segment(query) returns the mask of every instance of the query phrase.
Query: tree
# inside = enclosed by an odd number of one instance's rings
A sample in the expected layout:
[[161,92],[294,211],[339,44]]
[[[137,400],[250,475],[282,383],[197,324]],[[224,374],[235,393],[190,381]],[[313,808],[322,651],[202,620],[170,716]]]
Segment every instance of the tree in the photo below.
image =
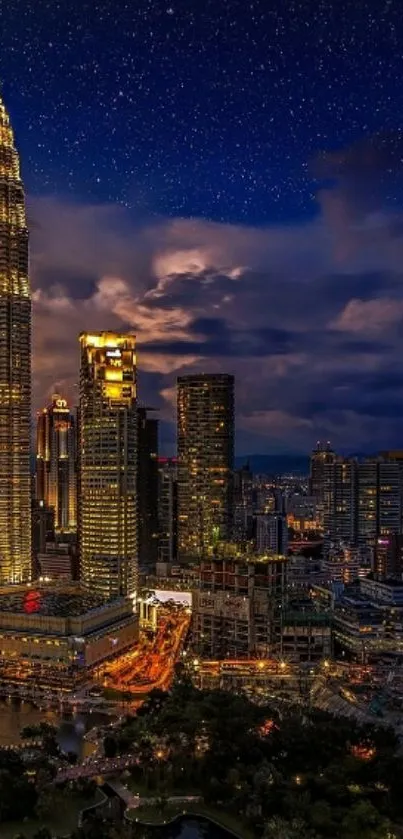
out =
[[335,835],[337,824],[334,819],[337,814],[328,802],[324,800],[318,800],[311,806],[309,816],[312,826],[321,834],[323,833],[331,836]]
[[38,799],[36,806],[36,813],[39,819],[43,819],[47,817],[51,811],[53,805],[54,797],[52,791],[48,789],[44,789],[41,793]]
[[22,769],[20,776],[16,773],[4,769],[0,769],[0,822],[28,816],[32,815],[37,799],[37,793],[34,786],[29,781]]
[[263,835],[263,839],[305,839],[310,835],[305,822],[298,820],[289,821],[285,819],[275,816],[268,821],[265,825]]
[[50,831],[45,827],[41,827],[38,831],[36,831],[33,837],[33,839],[52,839],[52,835]]
[[390,833],[389,826],[389,821],[383,817],[369,801],[364,799],[357,802],[348,810],[342,821],[341,828],[342,836],[346,839],[386,839]]
[[112,735],[107,735],[104,739],[103,744],[105,757],[113,759],[117,754],[118,749],[118,745],[115,737],[111,736]]

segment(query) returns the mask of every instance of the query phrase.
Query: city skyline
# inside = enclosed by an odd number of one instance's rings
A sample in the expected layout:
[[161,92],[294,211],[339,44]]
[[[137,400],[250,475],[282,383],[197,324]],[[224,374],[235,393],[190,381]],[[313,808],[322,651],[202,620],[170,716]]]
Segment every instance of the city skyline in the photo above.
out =
[[[22,154],[29,196],[34,316],[34,399],[36,408],[58,387],[73,402],[78,364],[75,335],[79,330],[113,329],[136,332],[143,401],[160,409],[163,450],[174,451],[174,387],[177,374],[224,371],[235,375],[238,383],[237,450],[241,454],[309,451],[315,438],[330,439],[337,450],[372,450],[400,444],[402,320],[401,247],[402,149],[399,33],[401,29],[398,0],[391,0],[381,9],[371,0],[356,7],[338,2],[320,3],[314,20],[307,16],[304,2],[293,2],[286,14],[281,3],[228,4],[228,20],[213,3],[139,3],[131,14],[119,0],[112,17],[108,4],[98,3],[93,19],[84,20],[76,0],[56,15],[49,9],[18,15],[18,0],[4,14],[4,49],[0,58],[0,75]],[[77,47],[85,39],[85,56]]]

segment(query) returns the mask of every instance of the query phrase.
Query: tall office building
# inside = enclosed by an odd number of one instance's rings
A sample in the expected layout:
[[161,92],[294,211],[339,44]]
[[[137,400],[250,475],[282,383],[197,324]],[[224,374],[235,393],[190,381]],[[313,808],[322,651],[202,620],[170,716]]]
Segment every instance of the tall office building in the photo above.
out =
[[177,458],[158,458],[159,485],[158,492],[159,547],[158,545],[158,562],[172,566],[176,563],[177,559]]
[[325,443],[318,441],[311,454],[310,461],[309,495],[315,497],[317,501],[323,501],[324,489],[324,482],[325,466],[334,462],[337,457],[331,447],[330,442]]
[[248,462],[242,468],[235,470],[234,475],[233,499],[234,503],[234,511],[233,534],[234,540],[239,543],[249,540],[253,537],[254,525],[253,517],[254,511],[253,497],[254,493],[253,486],[253,476]]
[[151,409],[142,407],[137,409],[137,479],[138,513],[138,558],[140,570],[155,571],[156,564],[158,559],[158,419],[148,415]]
[[320,526],[324,528],[324,522],[325,514],[324,510],[325,506],[325,476],[327,473],[327,467],[336,462],[337,457],[329,442],[324,443],[319,440],[311,454],[310,461],[309,494],[315,499],[316,509],[315,513]]
[[332,546],[336,546],[341,542],[347,545],[357,545],[357,521],[358,487],[357,461],[353,459],[338,457],[334,461],[325,463],[323,474],[324,522],[324,529],[325,539],[324,544],[325,554],[328,554]]
[[389,566],[385,549],[391,537],[398,536],[403,533],[403,459],[386,453],[379,456],[362,460],[338,457],[335,462],[326,464],[324,472],[325,553],[329,552],[331,544],[337,549],[340,543],[350,547],[355,546],[372,552],[372,570],[381,576],[387,575]]
[[133,335],[110,332],[80,334],[81,354],[78,457],[79,539],[79,552],[82,582],[95,592],[108,599],[123,595],[134,595],[137,587],[137,428],[135,339]]
[[275,553],[287,556],[288,550],[288,533],[287,518],[284,514],[275,512],[276,513],[258,513],[256,516],[256,546],[257,554]]
[[178,377],[177,405],[178,469],[178,548],[180,561],[197,561],[220,540],[229,540],[232,534],[233,494],[234,426],[234,377],[227,374],[203,374]]
[[31,578],[31,497],[30,452],[31,373],[31,306],[28,270],[28,234],[26,223],[24,191],[20,175],[19,160],[8,115],[0,97],[0,470],[1,480],[0,503],[0,584],[17,583]]
[[37,413],[36,461],[36,499],[49,507],[53,507],[55,514],[55,532],[75,531],[77,525],[76,506],[76,458],[75,419],[68,406],[67,401],[58,394],[54,394],[50,405]]

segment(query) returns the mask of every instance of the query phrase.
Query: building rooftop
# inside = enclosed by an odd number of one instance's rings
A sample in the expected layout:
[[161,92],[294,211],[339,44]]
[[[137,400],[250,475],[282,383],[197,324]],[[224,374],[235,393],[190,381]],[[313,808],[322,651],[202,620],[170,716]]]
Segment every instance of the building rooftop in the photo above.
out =
[[35,614],[43,616],[64,618],[71,617],[77,617],[105,605],[103,599],[99,596],[85,591],[77,587],[65,588],[51,588],[39,585],[0,588],[0,613],[28,614]]

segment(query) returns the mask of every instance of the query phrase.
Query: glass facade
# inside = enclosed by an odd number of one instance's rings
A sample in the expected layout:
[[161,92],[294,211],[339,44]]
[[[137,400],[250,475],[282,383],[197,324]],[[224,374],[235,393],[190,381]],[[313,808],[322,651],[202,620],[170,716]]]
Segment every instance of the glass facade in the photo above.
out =
[[79,548],[82,582],[107,600],[122,595],[134,595],[137,588],[137,433],[135,336],[108,332],[80,335],[81,353],[78,460],[78,486],[79,514],[78,518]]
[[31,576],[31,525],[30,433],[31,393],[31,304],[28,271],[28,233],[26,224],[24,191],[20,175],[19,160],[7,112],[0,98],[0,472],[1,476],[0,493],[0,585],[28,581]]
[[178,551],[180,560],[198,560],[220,540],[229,540],[232,534],[234,441],[234,377],[227,374],[204,374],[179,377],[177,394],[178,478]]
[[54,394],[50,405],[38,413],[37,420],[36,459],[36,499],[55,510],[55,532],[71,532],[76,530],[76,468],[75,421],[66,401],[58,394]]

